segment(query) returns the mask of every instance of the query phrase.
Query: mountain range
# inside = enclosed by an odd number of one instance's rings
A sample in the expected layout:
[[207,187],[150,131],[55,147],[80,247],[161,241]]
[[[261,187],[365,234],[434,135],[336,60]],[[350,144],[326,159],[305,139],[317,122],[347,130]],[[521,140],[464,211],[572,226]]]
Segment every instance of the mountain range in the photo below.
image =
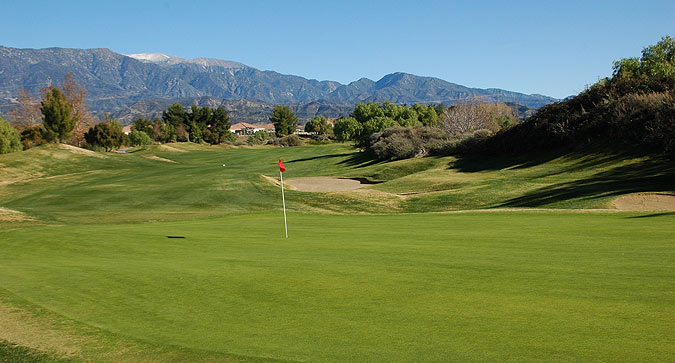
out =
[[128,123],[134,118],[141,116],[150,117],[155,116],[172,103],[224,106],[235,121],[257,122],[266,120],[269,110],[276,104],[290,104],[302,121],[317,115],[336,117],[349,114],[356,102],[373,101],[388,101],[400,104],[429,103],[452,104],[462,100],[477,98],[485,102],[507,102],[533,109],[558,100],[542,95],[530,95],[498,89],[482,89],[465,87],[436,78],[418,76],[401,72],[389,74],[377,81],[365,78],[346,84],[333,81],[321,81],[269,71],[262,71],[238,62],[207,58],[185,59],[158,53],[120,54],[107,49],[68,49],[64,48],[20,49],[0,46],[0,112],[5,112],[16,104],[16,98],[21,87],[36,95],[40,89],[51,84],[59,85],[67,73],[72,72],[76,81],[87,90],[89,105],[94,114],[110,113]]

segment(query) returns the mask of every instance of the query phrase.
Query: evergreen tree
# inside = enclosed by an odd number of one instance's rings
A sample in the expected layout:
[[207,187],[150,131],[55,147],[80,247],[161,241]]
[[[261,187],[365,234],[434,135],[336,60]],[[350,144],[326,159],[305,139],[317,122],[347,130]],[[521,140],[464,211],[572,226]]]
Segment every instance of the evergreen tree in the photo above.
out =
[[298,119],[289,106],[282,105],[275,106],[269,119],[271,123],[273,123],[275,127],[275,131],[277,136],[283,136],[288,135],[294,133],[297,125]]
[[75,126],[79,117],[79,113],[75,112],[72,105],[68,101],[61,91],[57,88],[52,88],[45,96],[41,104],[41,111],[44,117],[43,122],[45,130],[45,139],[50,142],[55,140],[59,143],[72,137],[70,133]]

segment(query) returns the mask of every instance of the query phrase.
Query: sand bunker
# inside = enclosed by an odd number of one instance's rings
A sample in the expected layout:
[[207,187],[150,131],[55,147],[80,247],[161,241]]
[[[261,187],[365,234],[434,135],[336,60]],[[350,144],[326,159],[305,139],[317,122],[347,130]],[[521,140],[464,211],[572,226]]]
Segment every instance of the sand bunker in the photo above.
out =
[[611,203],[612,207],[619,210],[632,211],[675,211],[675,195],[655,193],[636,193],[632,194],[626,195],[617,198]]
[[152,155],[153,156],[144,156],[145,158],[153,160],[165,162],[172,163],[177,163],[177,162],[172,160],[156,156]]
[[286,186],[292,189],[305,192],[333,192],[354,190],[363,187],[367,185],[358,180],[345,178],[323,177],[308,177],[306,178],[292,178],[284,181]]

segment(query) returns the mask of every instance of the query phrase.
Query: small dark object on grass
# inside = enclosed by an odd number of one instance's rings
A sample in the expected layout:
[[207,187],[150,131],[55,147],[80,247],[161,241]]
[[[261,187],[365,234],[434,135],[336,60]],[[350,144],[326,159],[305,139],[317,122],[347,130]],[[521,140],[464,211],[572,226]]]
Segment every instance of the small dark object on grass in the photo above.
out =
[[186,238],[183,236],[167,236],[167,238]]

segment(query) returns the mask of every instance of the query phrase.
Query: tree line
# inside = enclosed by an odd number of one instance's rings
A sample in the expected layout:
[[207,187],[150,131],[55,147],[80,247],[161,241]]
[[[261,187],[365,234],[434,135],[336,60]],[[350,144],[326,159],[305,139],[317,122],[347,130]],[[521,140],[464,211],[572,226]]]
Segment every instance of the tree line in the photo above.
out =
[[[188,142],[218,144],[226,142],[294,146],[302,143],[295,133],[298,126],[298,119],[289,106],[279,104],[273,108],[268,120],[275,126],[274,135],[261,131],[243,141],[230,131],[231,125],[227,111],[222,108],[201,107],[194,105],[188,108],[176,103],[169,106],[158,119],[140,118],[133,121],[131,131],[128,135],[122,132],[123,127],[119,121],[106,117],[105,121],[97,123],[88,111],[85,102],[86,91],[78,86],[70,73],[64,80],[61,88],[51,87],[43,90],[39,101],[21,89],[18,106],[11,116],[20,131],[18,146],[14,135],[12,142],[1,143],[25,149],[48,142],[66,142],[79,146],[109,151],[128,145],[132,146],[145,145],[155,142]],[[433,153],[440,149],[447,149],[447,143],[460,135],[466,135],[478,132],[493,132],[517,122],[514,112],[508,106],[501,104],[493,105],[483,104],[475,100],[450,106],[441,105],[400,105],[389,102],[362,102],[355,105],[354,110],[348,117],[330,120],[323,116],[314,117],[305,124],[304,130],[318,142],[339,141],[353,141],[358,147],[376,151],[377,156],[384,159],[393,159]],[[422,129],[411,131],[400,131],[407,128]]]

